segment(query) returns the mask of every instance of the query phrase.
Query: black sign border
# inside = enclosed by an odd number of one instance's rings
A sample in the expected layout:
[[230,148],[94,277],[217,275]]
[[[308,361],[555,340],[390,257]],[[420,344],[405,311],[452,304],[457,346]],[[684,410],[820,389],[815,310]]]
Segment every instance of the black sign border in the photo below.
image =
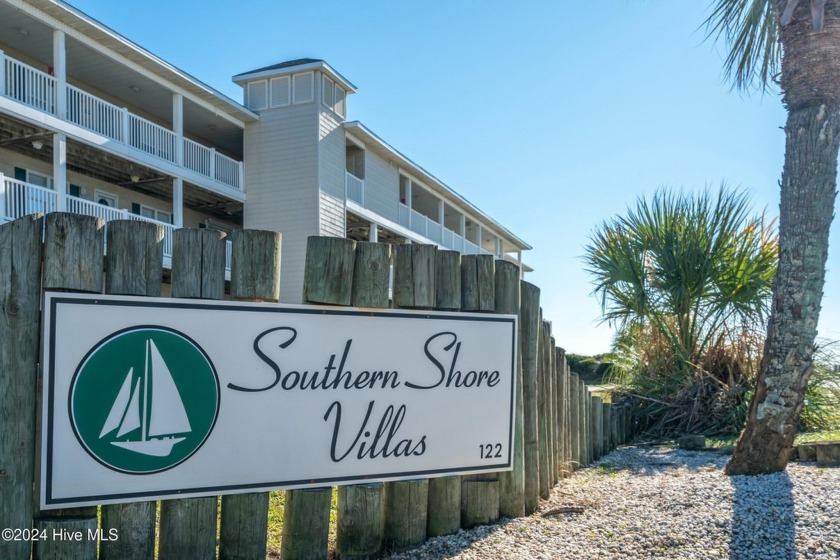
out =
[[[514,426],[518,324],[515,316],[471,315],[459,312],[426,311],[409,313],[399,310],[390,310],[359,308],[333,308],[297,306],[287,306],[280,304],[244,305],[240,302],[223,305],[175,298],[164,300],[148,298],[136,299],[105,298],[98,294],[86,294],[75,297],[66,297],[66,293],[56,292],[45,292],[45,299],[49,299],[50,332],[48,337],[50,356],[48,367],[49,398],[47,405],[47,431],[46,468],[44,506],[71,505],[81,503],[124,501],[135,498],[139,499],[157,497],[163,499],[219,492],[219,494],[277,490],[298,487],[326,486],[332,484],[367,483],[440,476],[445,476],[450,473],[481,472],[507,470],[511,468],[514,443]],[[60,499],[52,497],[55,382],[55,343],[58,306],[62,304],[180,309],[231,310],[241,311],[316,315],[361,316],[371,317],[380,316],[417,319],[440,319],[462,321],[497,322],[510,323],[512,327],[512,358],[510,375],[515,381],[511,383],[508,450],[506,462],[442,469],[391,472],[368,477],[354,476],[264,482],[247,484],[170,489],[162,489],[154,491],[81,496]]]

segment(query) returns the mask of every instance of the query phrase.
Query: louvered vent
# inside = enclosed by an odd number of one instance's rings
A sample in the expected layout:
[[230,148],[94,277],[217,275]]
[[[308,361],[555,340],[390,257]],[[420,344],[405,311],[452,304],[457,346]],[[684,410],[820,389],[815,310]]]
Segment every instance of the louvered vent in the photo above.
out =
[[314,72],[305,72],[307,73],[295,74],[293,77],[293,103],[297,104],[311,102],[314,100]]
[[326,76],[322,76],[322,102],[326,107],[332,108],[334,101],[333,99],[334,85],[332,80]]
[[270,81],[270,87],[271,107],[279,107],[288,106],[291,102],[291,80],[289,76],[282,76],[284,77],[272,78]]
[[343,88],[336,86],[335,91],[335,112],[339,115],[343,117],[345,116],[345,98],[346,94]]
[[256,110],[264,109],[267,107],[268,91],[268,80],[262,80],[260,81],[250,82],[247,86],[247,105],[249,109]]

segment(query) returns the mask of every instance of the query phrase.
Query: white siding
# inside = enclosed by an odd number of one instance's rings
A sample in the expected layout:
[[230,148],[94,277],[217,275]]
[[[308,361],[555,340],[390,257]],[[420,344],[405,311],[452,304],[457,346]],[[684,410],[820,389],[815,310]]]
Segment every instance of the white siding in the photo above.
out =
[[397,167],[368,149],[365,154],[365,206],[372,211],[394,222],[398,222],[399,186],[399,175]]
[[247,158],[245,169],[245,181],[247,196],[245,204],[245,227],[283,232],[281,279],[281,301],[293,303],[301,301],[307,236],[318,234],[318,209],[319,205],[318,186],[318,104],[312,103],[262,111],[259,122],[245,126],[245,151]]
[[341,123],[331,111],[322,107],[320,111],[319,126],[319,182],[321,193],[320,226],[321,235],[345,237],[346,225],[344,206],[345,196],[346,140]]

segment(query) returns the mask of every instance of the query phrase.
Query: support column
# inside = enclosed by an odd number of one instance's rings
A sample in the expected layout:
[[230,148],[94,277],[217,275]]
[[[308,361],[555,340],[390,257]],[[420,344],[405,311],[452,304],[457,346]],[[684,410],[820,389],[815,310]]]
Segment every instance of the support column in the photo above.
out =
[[413,182],[411,178],[407,178],[406,187],[406,205],[408,209],[408,228],[411,229],[412,221],[412,212],[413,186]]
[[[6,189],[5,178],[4,174],[0,171],[0,225],[6,221],[6,208],[5,204],[6,198]],[[2,63],[2,52],[0,52],[0,63]],[[1,71],[0,74],[4,74]],[[1,88],[0,92],[2,92]]]
[[173,178],[173,195],[172,199],[173,221],[173,225],[178,228],[183,227],[183,180],[180,178]]
[[66,211],[67,181],[66,173],[67,161],[67,144],[66,135],[57,133],[53,135],[53,187],[57,194],[57,202],[56,211]]
[[175,163],[182,167],[184,163],[183,122],[183,95],[175,93],[172,98],[172,128],[176,136],[175,145]]
[[67,115],[66,90],[66,61],[65,32],[56,29],[53,33],[53,75],[56,80],[55,101],[55,114],[60,118],[65,119]]
[[369,228],[369,237],[368,241],[372,243],[378,242],[378,226],[375,222],[371,222]]
[[459,224],[459,234],[461,238],[461,246],[457,248],[462,254],[464,253],[466,237],[466,216],[463,214],[461,214]]
[[1,48],[0,50],[0,68],[4,69],[0,74],[0,95],[5,95],[6,91],[5,80],[5,55]]

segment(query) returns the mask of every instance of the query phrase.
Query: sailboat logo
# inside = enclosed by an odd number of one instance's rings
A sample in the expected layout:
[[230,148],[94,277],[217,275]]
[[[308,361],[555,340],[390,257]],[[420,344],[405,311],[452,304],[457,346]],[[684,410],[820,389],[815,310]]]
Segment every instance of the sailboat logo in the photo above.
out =
[[122,472],[146,474],[172,468],[193,455],[204,442],[215,424],[219,403],[219,385],[216,373],[208,357],[196,343],[181,333],[164,327],[137,327],[115,333],[95,346],[81,363],[74,376],[69,405],[74,431],[85,449],[98,461],[108,467]]

